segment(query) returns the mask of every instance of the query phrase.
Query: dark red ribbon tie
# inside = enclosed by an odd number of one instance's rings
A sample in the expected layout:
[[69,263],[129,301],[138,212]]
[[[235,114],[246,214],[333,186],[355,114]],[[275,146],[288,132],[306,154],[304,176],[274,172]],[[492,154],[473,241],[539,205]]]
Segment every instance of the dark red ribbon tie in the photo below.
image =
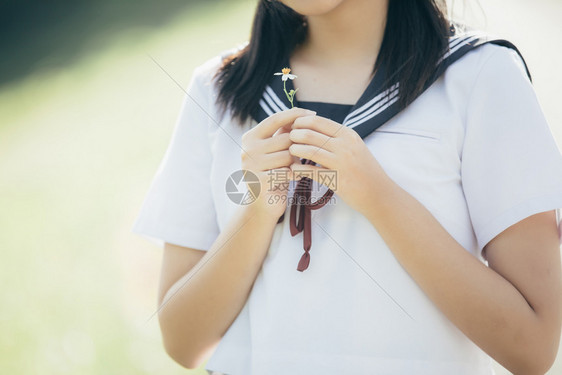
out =
[[[332,190],[328,189],[324,195],[313,203],[311,200],[311,195],[313,180],[307,177],[302,177],[298,182],[295,188],[291,203],[290,220],[290,232],[293,237],[299,233],[304,231],[303,236],[303,246],[304,252],[298,264],[297,270],[301,272],[308,268],[310,261],[310,256],[309,252],[311,247],[311,210],[315,210],[321,208],[329,201],[333,194]],[[314,162],[306,159],[301,159],[302,164],[314,165]],[[278,222],[283,222],[284,215],[282,215]]]

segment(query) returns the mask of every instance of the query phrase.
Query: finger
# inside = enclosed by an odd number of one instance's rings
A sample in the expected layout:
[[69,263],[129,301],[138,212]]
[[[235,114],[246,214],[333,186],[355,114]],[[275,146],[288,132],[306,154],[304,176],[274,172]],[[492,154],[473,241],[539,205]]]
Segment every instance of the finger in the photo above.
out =
[[290,133],[283,133],[260,141],[260,149],[265,153],[271,153],[284,150],[288,150],[289,146],[293,143],[290,138]]
[[337,175],[335,170],[329,169],[324,167],[295,163],[290,166],[292,173],[292,179],[299,180],[303,177],[307,177],[312,179],[319,183],[326,186],[336,192],[337,184]]
[[[282,128],[279,130],[288,129],[284,132],[278,132],[278,134],[268,138],[263,139],[259,139],[253,140],[253,145],[247,148],[249,153],[251,148],[251,154],[248,154],[253,160],[257,155],[258,159],[261,155],[275,152],[285,150],[293,143],[290,139],[290,127]],[[242,153],[246,153],[244,149]]]
[[346,127],[336,122],[326,118],[319,116],[308,116],[304,117],[300,117],[295,119],[292,126],[292,129],[311,129],[331,137],[335,137]]
[[335,143],[333,142],[334,138],[310,129],[301,129],[293,129],[290,133],[290,141],[301,144],[306,144],[319,147],[325,149],[329,151],[334,152]]
[[263,171],[273,169],[285,167],[289,167],[295,160],[293,155],[287,150],[283,150],[268,154],[264,154],[257,163],[257,168]]
[[289,148],[289,152],[293,155],[302,158],[314,161],[315,163],[320,164],[328,168],[333,168],[335,164],[335,154],[331,152],[316,146],[301,144],[293,143]]
[[292,127],[292,123],[289,123],[280,128],[274,133],[273,137],[286,133],[288,133],[291,131]]
[[280,128],[286,125],[290,125],[298,118],[304,116],[311,116],[315,115],[315,112],[308,110],[296,107],[289,110],[279,112],[270,116],[266,119],[261,122],[254,128],[256,133],[257,137],[262,139],[270,137]]

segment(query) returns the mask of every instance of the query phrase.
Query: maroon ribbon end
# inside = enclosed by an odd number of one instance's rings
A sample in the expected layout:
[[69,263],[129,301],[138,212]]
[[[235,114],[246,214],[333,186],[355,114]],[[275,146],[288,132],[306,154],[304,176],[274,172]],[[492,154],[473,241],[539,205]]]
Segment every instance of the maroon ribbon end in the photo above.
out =
[[310,256],[308,252],[305,252],[302,256],[298,264],[297,270],[301,272],[302,272],[308,268],[310,260]]

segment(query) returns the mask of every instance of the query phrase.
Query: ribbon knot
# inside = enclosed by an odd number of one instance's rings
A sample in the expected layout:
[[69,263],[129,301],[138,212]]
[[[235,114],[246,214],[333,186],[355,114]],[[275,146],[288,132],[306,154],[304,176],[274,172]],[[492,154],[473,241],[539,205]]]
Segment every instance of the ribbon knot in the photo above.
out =
[[[310,261],[310,256],[309,252],[311,247],[311,210],[315,210],[321,208],[329,201],[333,194],[332,190],[328,189],[322,197],[313,202],[311,200],[311,193],[313,180],[307,177],[302,177],[298,182],[295,188],[291,202],[290,221],[290,232],[293,237],[299,233],[304,231],[303,236],[303,246],[304,252],[298,264],[297,270],[301,272],[308,268]],[[314,162],[303,158],[300,163],[310,165],[315,164]],[[284,218],[284,213],[277,222],[282,222]]]

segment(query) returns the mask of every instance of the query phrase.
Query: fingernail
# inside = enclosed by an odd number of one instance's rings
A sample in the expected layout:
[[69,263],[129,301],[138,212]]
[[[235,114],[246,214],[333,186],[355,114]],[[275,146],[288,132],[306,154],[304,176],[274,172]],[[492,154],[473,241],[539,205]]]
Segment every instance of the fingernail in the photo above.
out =
[[305,114],[308,116],[312,116],[316,115],[316,112],[315,111],[307,110],[306,109]]

